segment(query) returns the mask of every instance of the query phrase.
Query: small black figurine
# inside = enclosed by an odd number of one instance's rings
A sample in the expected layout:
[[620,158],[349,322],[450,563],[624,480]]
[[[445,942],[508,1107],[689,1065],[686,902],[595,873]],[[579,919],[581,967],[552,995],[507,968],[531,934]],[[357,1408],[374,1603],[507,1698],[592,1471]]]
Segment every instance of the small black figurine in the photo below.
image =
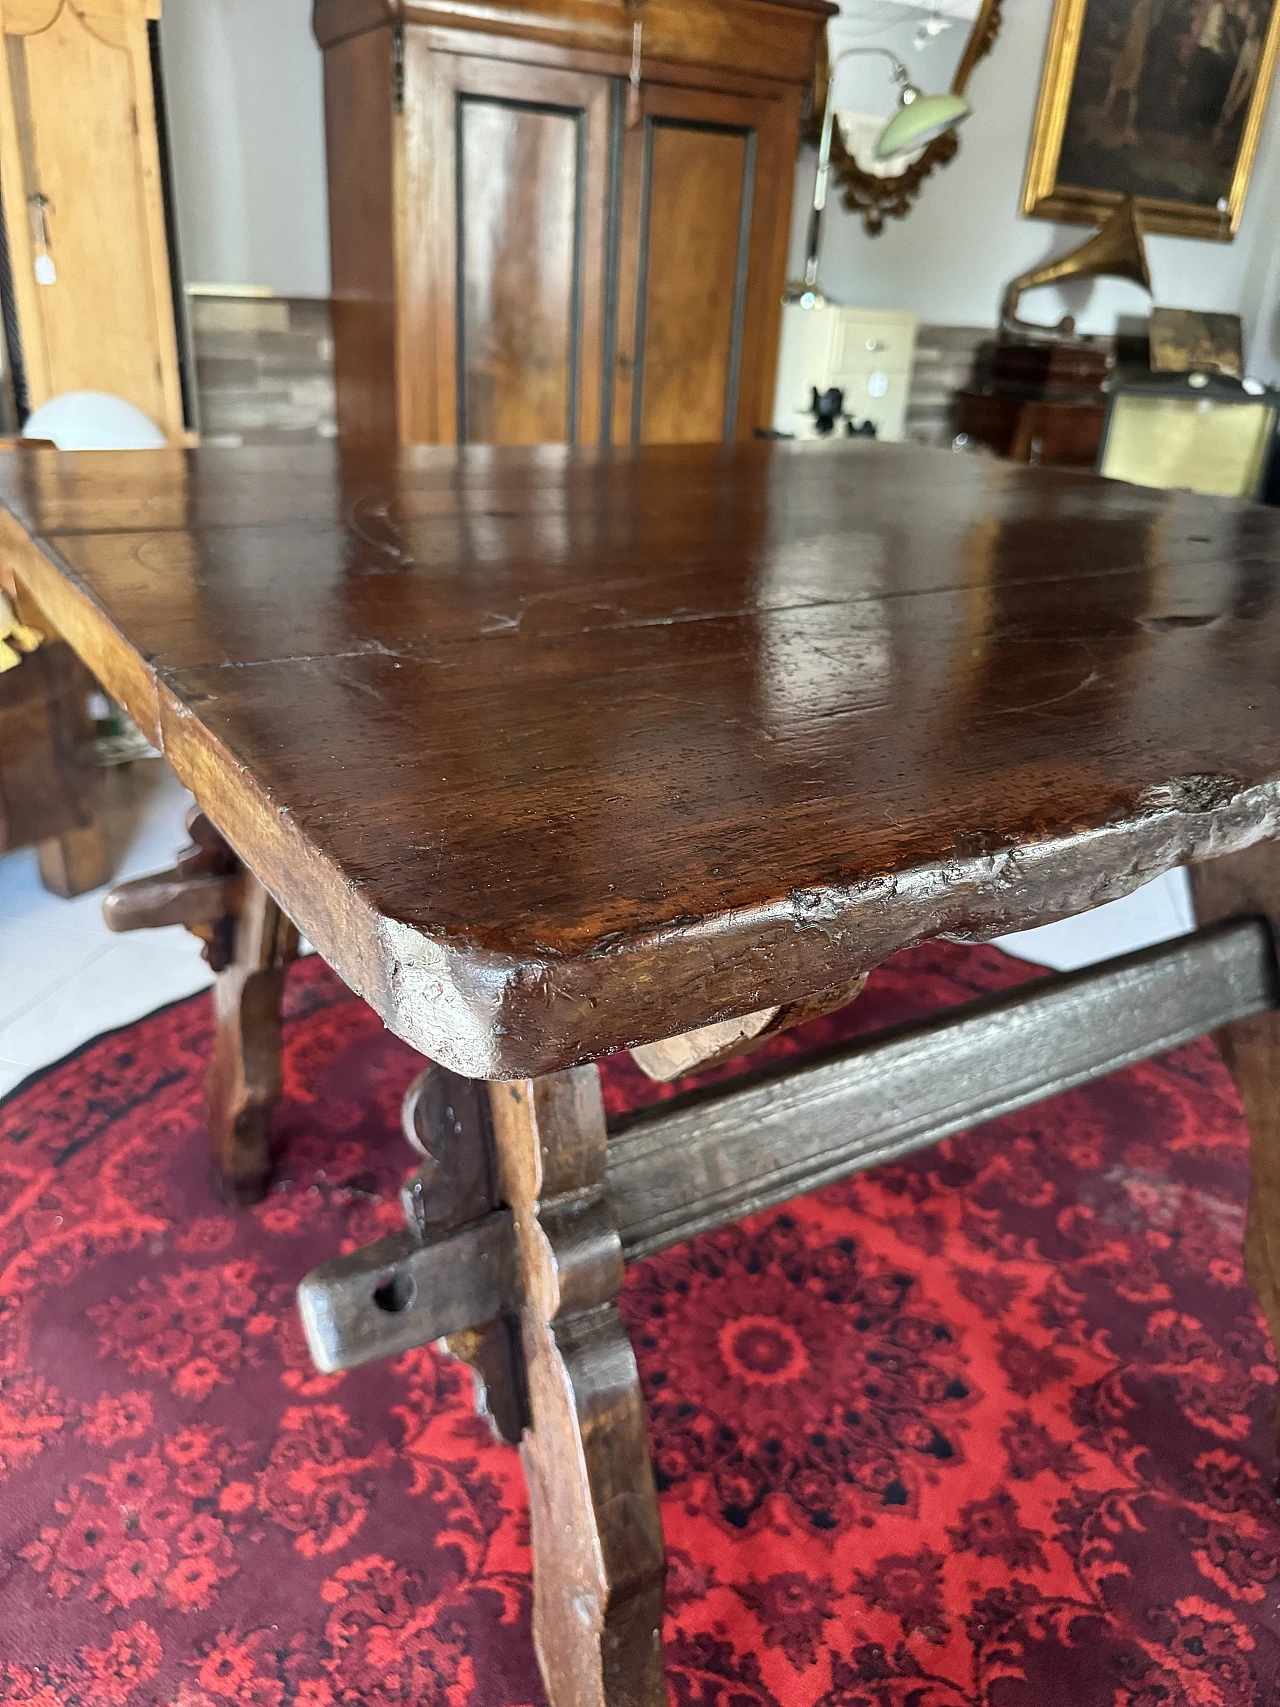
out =
[[844,413],[843,390],[833,387],[821,393],[813,386],[810,412],[815,417],[816,431],[820,437],[830,436],[834,430],[837,421]]

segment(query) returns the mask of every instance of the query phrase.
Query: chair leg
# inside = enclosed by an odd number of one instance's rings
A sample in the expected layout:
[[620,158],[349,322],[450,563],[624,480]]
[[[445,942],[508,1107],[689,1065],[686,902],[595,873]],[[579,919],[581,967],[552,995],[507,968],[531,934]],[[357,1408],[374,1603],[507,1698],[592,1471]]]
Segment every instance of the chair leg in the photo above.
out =
[[526,1081],[490,1085],[493,1137],[500,1195],[514,1215],[523,1300],[520,1323],[530,1424],[521,1451],[530,1493],[535,1587],[534,1637],[551,1707],[666,1707],[661,1615],[666,1561],[635,1358],[615,1304],[623,1273],[621,1248],[604,1192],[606,1130],[597,1069],[592,1066]]
[[234,927],[234,946],[229,964],[215,976],[215,1045],[206,1083],[210,1159],[216,1182],[227,1203],[244,1206],[258,1201],[265,1191],[270,1171],[270,1124],[281,1083],[280,1009],[287,966],[297,956],[298,932],[260,883],[246,872],[243,899]]
[[96,820],[90,824],[41,841],[37,849],[38,868],[43,887],[57,896],[69,899],[105,884],[109,876],[106,845],[101,820]]
[[[1272,1010],[1236,1022],[1215,1036],[1243,1100],[1251,1135],[1251,1189],[1246,1225],[1245,1248],[1246,1269],[1280,1354],[1280,1010]],[[1280,844],[1268,841],[1190,869],[1197,924],[1206,925],[1225,917],[1265,915],[1280,941]]]

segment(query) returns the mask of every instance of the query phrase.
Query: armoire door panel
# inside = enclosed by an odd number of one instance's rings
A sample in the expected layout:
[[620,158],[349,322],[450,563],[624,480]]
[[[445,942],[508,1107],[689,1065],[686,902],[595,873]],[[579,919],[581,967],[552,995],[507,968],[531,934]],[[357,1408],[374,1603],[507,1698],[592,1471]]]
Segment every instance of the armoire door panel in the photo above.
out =
[[756,140],[754,131],[722,129],[667,120],[646,119],[644,178],[646,190],[641,239],[642,280],[637,335],[637,380],[632,406],[632,437],[640,442],[703,442],[732,436],[741,345]]
[[605,278],[610,86],[604,77],[433,52],[410,38],[406,43],[407,114],[421,114],[406,131],[406,181],[427,187],[408,207],[404,301],[418,306],[401,321],[402,348],[430,338],[435,359],[410,375],[402,397],[406,440],[503,444],[594,441],[599,437]]
[[612,422],[614,442],[705,442],[747,436],[758,423],[761,376],[756,370],[770,346],[769,293],[775,287],[772,227],[778,216],[778,101],[650,84],[642,89],[642,118],[625,136]]
[[459,436],[463,441],[515,445],[573,441],[577,435],[577,373],[580,357],[580,290],[584,111],[539,107],[461,96],[457,114],[458,179],[457,232],[463,290],[459,307]]

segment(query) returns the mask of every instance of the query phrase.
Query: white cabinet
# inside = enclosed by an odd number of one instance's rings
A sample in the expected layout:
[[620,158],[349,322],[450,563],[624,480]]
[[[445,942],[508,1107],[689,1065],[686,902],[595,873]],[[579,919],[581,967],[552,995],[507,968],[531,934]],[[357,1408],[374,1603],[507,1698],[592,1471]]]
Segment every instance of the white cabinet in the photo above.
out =
[[873,420],[880,439],[903,439],[917,325],[912,314],[826,305],[807,308],[788,303],[784,308],[773,424],[774,430],[807,439],[818,436],[810,409],[814,387],[822,392],[836,386],[844,393],[844,410],[858,422]]

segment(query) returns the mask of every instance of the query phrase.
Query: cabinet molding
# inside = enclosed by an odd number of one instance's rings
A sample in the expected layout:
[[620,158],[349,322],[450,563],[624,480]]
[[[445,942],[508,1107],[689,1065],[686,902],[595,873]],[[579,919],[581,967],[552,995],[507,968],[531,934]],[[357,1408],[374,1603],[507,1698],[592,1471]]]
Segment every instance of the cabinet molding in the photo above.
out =
[[544,44],[562,51],[606,56],[613,64],[598,63],[592,68],[624,75],[630,67],[634,21],[643,20],[646,59],[667,67],[681,65],[757,76],[773,81],[805,86],[813,76],[817,33],[837,8],[826,0],[645,0],[641,11],[626,0],[501,0],[495,5],[486,0],[314,0],[312,28],[324,50],[367,31],[393,27],[474,32],[496,39]]

